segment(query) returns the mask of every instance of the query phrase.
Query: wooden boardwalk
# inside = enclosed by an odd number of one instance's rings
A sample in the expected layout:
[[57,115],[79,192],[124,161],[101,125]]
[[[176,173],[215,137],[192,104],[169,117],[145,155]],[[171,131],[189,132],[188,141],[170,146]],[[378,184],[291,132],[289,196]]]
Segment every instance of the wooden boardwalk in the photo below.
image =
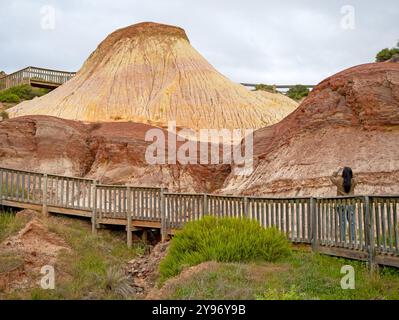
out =
[[[4,90],[14,86],[25,84],[29,84],[34,87],[53,89],[59,86],[75,76],[76,72],[69,72],[30,66],[0,78],[0,90]],[[289,89],[295,86],[293,85],[283,85],[273,85],[277,89]],[[241,83],[243,86],[255,88],[258,84],[250,83]],[[304,85],[308,88],[311,89],[315,87],[314,85]]]
[[98,184],[95,180],[24,171],[7,168],[0,168],[0,205],[19,208],[24,208],[73,216],[85,217],[91,219],[93,233],[103,225],[118,225],[126,227],[128,247],[132,245],[132,232],[136,230],[159,229],[164,240],[188,223],[206,216],[246,218],[258,221],[261,226],[266,227],[274,226],[286,234],[287,238],[294,243],[302,243],[311,245],[314,251],[331,255],[366,261],[371,265],[379,264],[399,267],[399,196],[375,196],[361,195],[349,197],[333,197],[315,198],[311,197],[279,198],[186,193],[172,193],[160,188],[152,188]]
[[53,89],[59,86],[67,81],[72,78],[75,74],[75,72],[70,72],[40,68],[30,66],[0,78],[0,90],[4,90],[17,85],[28,84],[34,87],[38,87],[42,88]]
[[[286,89],[288,90],[295,87],[296,85],[277,84],[276,84],[271,86],[275,88],[276,89]],[[240,83],[241,85],[252,88],[256,88],[257,84],[258,85],[260,84],[250,83]],[[313,89],[316,85],[302,85],[305,87],[309,89]]]

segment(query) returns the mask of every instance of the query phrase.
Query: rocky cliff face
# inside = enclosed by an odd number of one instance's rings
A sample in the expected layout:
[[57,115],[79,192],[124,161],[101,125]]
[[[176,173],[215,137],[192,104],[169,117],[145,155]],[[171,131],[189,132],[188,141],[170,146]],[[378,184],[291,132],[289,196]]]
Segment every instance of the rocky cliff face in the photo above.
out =
[[297,110],[277,124],[256,131],[254,137],[255,168],[251,176],[244,178],[230,175],[221,191],[228,193],[298,196],[303,195],[335,195],[336,190],[329,180],[329,176],[340,167],[351,166],[360,183],[354,192],[358,194],[399,194],[399,65],[395,63],[373,63],[350,68],[324,80],[315,88]]
[[230,167],[226,165],[202,165],[198,164],[180,165],[149,165],[145,158],[145,152],[151,142],[145,141],[145,133],[153,126],[137,123],[113,123],[89,124],[46,116],[26,116],[0,122],[0,166],[18,169],[73,176],[95,178],[102,183],[113,184],[123,184],[127,183],[138,186],[157,187],[165,187],[171,191],[192,192],[210,192],[220,187],[230,171]]
[[128,120],[165,126],[169,120],[176,121],[178,126],[195,129],[204,128],[260,128],[278,122],[297,107],[297,103],[279,94],[262,95],[251,92],[241,85],[232,82],[217,71],[192,47],[183,29],[176,27],[152,23],[140,23],[116,31],[108,36],[89,57],[75,77],[46,96],[22,103],[9,110],[10,117],[25,115],[49,115],[69,119],[95,122],[100,121],[124,121]]

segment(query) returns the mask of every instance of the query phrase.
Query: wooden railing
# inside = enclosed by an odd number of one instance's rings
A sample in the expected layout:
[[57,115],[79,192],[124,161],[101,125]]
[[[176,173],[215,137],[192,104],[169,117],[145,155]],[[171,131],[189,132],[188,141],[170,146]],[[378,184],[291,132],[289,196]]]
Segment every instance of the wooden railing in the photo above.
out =
[[93,232],[102,224],[113,224],[126,225],[128,233],[128,244],[131,245],[131,236],[132,226],[159,228],[164,238],[182,227],[188,222],[200,219],[205,216],[246,218],[257,221],[263,227],[275,227],[285,233],[291,242],[310,244],[315,251],[332,255],[368,261],[370,265],[381,264],[399,267],[399,196],[312,197],[281,198],[185,193],[172,193],[160,188],[155,188],[109,185],[102,185],[93,180],[89,179],[37,173],[6,168],[0,168],[0,204],[10,206],[91,217]]
[[30,66],[30,67],[25,68],[0,78],[0,90],[4,90],[14,86],[25,84],[29,84],[33,85],[38,84],[57,86],[63,84],[74,76],[76,72],[70,72],[54,70],[35,67]]

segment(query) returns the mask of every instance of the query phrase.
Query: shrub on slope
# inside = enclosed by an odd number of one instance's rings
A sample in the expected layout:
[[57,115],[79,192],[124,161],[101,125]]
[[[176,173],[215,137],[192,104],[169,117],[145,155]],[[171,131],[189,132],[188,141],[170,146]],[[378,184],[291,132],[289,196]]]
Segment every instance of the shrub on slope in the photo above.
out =
[[160,266],[161,281],[178,274],[184,266],[192,266],[206,261],[229,262],[245,262],[261,260],[273,262],[290,253],[290,245],[284,234],[275,228],[269,228],[265,229],[256,222],[248,219],[226,218],[205,217],[201,220],[188,223],[182,231],[178,232],[171,242],[171,244],[168,254]]

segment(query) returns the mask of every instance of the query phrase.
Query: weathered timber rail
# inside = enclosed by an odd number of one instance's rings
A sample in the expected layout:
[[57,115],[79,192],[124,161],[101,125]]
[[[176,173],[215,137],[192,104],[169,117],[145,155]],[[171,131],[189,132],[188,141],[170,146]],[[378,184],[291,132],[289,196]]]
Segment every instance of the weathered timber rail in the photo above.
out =
[[[272,85],[270,85],[276,89],[287,89],[287,90],[295,87],[296,85],[277,84],[276,84]],[[246,87],[255,88],[259,84],[251,83],[239,83],[242,85]],[[302,85],[309,89],[312,89],[317,86],[315,85]]]
[[[0,78],[0,90],[4,90],[14,86],[25,84],[29,84],[33,86],[38,87],[53,89],[59,86],[75,76],[76,72],[72,72],[55,70],[30,66]],[[283,84],[272,85],[277,89],[289,89],[295,87],[295,85]],[[251,83],[239,83],[242,85],[248,87],[254,88],[259,84]],[[311,89],[315,87],[315,85],[304,85],[308,88]]]
[[126,227],[128,246],[132,244],[132,231],[138,228],[159,228],[163,239],[173,234],[187,223],[207,215],[222,217],[246,218],[256,220],[263,227],[274,226],[286,234],[292,243],[303,243],[311,245],[314,250],[321,253],[366,261],[371,265],[379,264],[399,267],[399,196],[382,196],[318,197],[279,198],[186,193],[172,193],[160,188],[153,188],[97,184],[96,180],[0,168],[0,205],[21,208],[27,208],[49,212],[86,217],[91,218],[93,233],[102,225],[120,225]]
[[56,88],[70,79],[75,75],[75,72],[71,72],[55,70],[48,69],[29,66],[25,68],[0,78],[0,90],[4,90],[17,85],[28,84],[32,86],[37,87],[52,89]]

